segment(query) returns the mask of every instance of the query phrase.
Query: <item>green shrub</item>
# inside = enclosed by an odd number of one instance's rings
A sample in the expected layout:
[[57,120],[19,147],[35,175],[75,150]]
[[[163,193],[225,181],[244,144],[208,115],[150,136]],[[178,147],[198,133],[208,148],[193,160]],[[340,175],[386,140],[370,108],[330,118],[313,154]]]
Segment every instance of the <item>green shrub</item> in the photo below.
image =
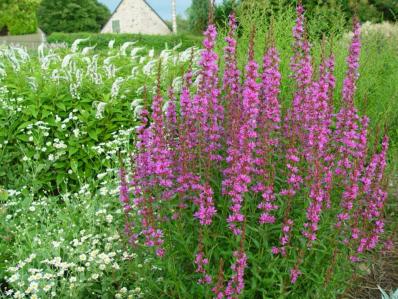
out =
[[[63,189],[74,189],[87,179],[110,167],[111,157],[116,155],[116,151],[107,145],[112,145],[119,131],[133,128],[136,124],[132,102],[136,99],[152,98],[157,72],[158,59],[152,51],[147,52],[137,47],[126,49],[127,44],[121,47],[110,49],[103,56],[96,53],[89,53],[89,47],[79,51],[69,49],[42,51],[37,55],[30,55],[20,48],[0,49],[0,80],[3,87],[0,88],[0,127],[0,185],[13,188],[27,183],[35,191],[47,190],[53,192]],[[189,48],[185,53],[180,54],[174,50],[162,51],[162,81],[166,87],[180,74],[192,54]]]
[[70,46],[76,39],[89,39],[83,43],[88,46],[96,46],[96,49],[104,49],[108,47],[108,43],[112,40],[115,40],[115,46],[119,46],[126,42],[136,41],[136,46],[142,47],[143,46],[150,50],[152,48],[159,52],[164,49],[166,44],[170,48],[171,48],[181,43],[181,50],[194,46],[201,46],[202,37],[191,35],[153,35],[131,34],[103,34],[81,33],[74,33],[70,34],[66,33],[53,33],[48,38],[48,43],[65,43]]

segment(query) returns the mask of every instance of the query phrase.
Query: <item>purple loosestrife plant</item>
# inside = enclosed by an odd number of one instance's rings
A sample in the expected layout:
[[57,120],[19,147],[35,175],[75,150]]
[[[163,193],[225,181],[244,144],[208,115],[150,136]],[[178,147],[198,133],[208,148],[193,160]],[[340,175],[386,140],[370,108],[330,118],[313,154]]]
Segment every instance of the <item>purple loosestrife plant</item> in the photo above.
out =
[[230,141],[233,134],[237,134],[234,131],[239,125],[234,123],[240,119],[239,113],[241,112],[242,106],[240,95],[242,86],[241,85],[240,72],[237,65],[237,59],[236,55],[237,47],[237,42],[235,38],[236,34],[237,24],[236,18],[233,13],[229,18],[229,24],[230,30],[225,40],[227,44],[224,49],[225,69],[223,76],[223,91],[225,95],[223,103],[225,107],[225,121],[224,125],[225,129],[225,137],[226,141]]
[[[204,293],[212,293],[215,298],[237,298],[245,293],[245,280],[254,281],[266,272],[282,280],[283,289],[293,295],[303,279],[306,286],[314,280],[306,279],[307,267],[315,260],[331,260],[318,275],[325,275],[324,284],[331,282],[334,267],[342,260],[358,261],[366,257],[366,252],[376,249],[384,231],[384,210],[387,199],[385,173],[388,145],[388,138],[384,137],[380,151],[371,150],[368,143],[369,119],[359,114],[354,105],[360,53],[360,25],[354,21],[354,35],[347,60],[348,69],[343,83],[342,108],[334,114],[333,99],[336,85],[334,56],[323,51],[319,68],[313,64],[310,44],[306,35],[303,5],[297,7],[297,19],[293,31],[294,41],[291,68],[295,88],[291,106],[282,110],[279,100],[281,88],[280,58],[270,29],[267,48],[264,54],[261,69],[254,58],[254,30],[250,39],[248,60],[244,72],[238,69],[237,50],[237,20],[233,14],[229,20],[230,29],[225,41],[223,62],[215,51],[217,29],[212,23],[206,31],[199,63],[200,72],[193,72],[190,65],[185,75],[181,92],[177,94],[170,90],[166,99],[159,88],[153,99],[151,113],[144,109],[141,113],[142,125],[138,127],[133,170],[129,187],[125,168],[120,169],[120,199],[128,220],[130,211],[138,211],[134,223],[126,222],[128,236],[135,245],[153,247],[158,256],[180,258],[181,252],[190,253],[191,265],[181,265],[183,269],[195,268],[194,273]],[[168,99],[167,109],[162,113],[162,105]],[[183,242],[183,251],[174,243]]]
[[303,233],[308,240],[308,246],[311,246],[312,242],[316,240],[316,234],[321,216],[322,209],[326,206],[330,206],[330,194],[329,194],[333,172],[332,167],[333,156],[328,150],[330,146],[331,138],[332,111],[330,106],[329,95],[330,88],[334,87],[333,68],[333,57],[325,59],[321,64],[319,72],[320,76],[319,80],[313,82],[311,90],[311,105],[312,114],[308,129],[308,142],[306,145],[306,160],[308,164],[313,166],[308,172],[312,179],[309,195],[311,201],[307,209],[306,217],[307,221],[304,225],[305,229]]
[[380,236],[384,231],[384,221],[382,213],[387,198],[387,194],[384,190],[384,175],[386,164],[386,159],[388,148],[388,137],[384,137],[382,144],[382,149],[380,153],[375,153],[365,171],[362,179],[364,199],[362,203],[363,205],[361,214],[362,222],[362,227],[358,231],[359,239],[359,244],[356,251],[360,254],[367,250],[371,250],[375,248],[379,242]]
[[274,191],[275,159],[275,154],[278,150],[279,140],[279,133],[281,118],[280,105],[278,100],[278,96],[280,92],[281,76],[279,70],[279,63],[280,61],[278,52],[273,44],[267,51],[263,59],[263,72],[260,93],[260,99],[258,121],[258,133],[255,151],[255,165],[254,170],[256,181],[253,185],[252,190],[258,192],[262,195],[263,200],[257,207],[263,210],[260,216],[259,220],[261,224],[275,222],[275,216],[271,215],[272,211],[277,210],[278,206],[274,203],[276,199]]
[[151,150],[152,152],[151,156],[152,160],[151,174],[151,178],[150,182],[151,186],[157,186],[165,188],[171,188],[173,184],[173,178],[172,167],[171,167],[173,163],[171,159],[172,155],[169,146],[166,142],[166,131],[163,122],[162,106],[163,102],[163,98],[159,94],[154,97],[152,108],[152,119],[153,121],[149,128],[152,134]]
[[194,174],[194,170],[198,166],[194,165],[197,155],[194,149],[197,147],[198,138],[197,131],[195,128],[195,124],[193,103],[191,100],[190,90],[192,83],[192,74],[189,70],[185,76],[185,82],[180,97],[180,117],[177,122],[178,140],[176,147],[177,152],[176,155],[177,157],[175,162],[177,166],[177,173],[176,177],[177,184],[176,188],[178,193],[181,197],[185,196],[188,191],[193,189],[193,186],[198,185],[198,177]]
[[197,198],[194,202],[199,208],[197,212],[194,215],[200,222],[201,225],[210,225],[212,221],[213,216],[216,214],[216,210],[214,206],[213,197],[213,191],[209,184],[203,186],[198,199]]
[[312,108],[309,101],[311,100],[310,93],[311,84],[312,82],[313,70],[310,52],[310,45],[307,39],[304,25],[305,21],[304,16],[304,9],[300,2],[297,8],[297,17],[296,24],[293,29],[294,42],[293,47],[294,55],[291,60],[291,64],[292,76],[296,82],[297,87],[293,99],[292,106],[287,112],[285,124],[285,134],[294,137],[294,135],[299,136],[302,142],[306,141],[306,134],[305,130],[310,117]]
[[348,70],[343,84],[343,94],[342,92],[343,99],[347,106],[352,106],[354,101],[354,96],[356,89],[356,81],[358,80],[359,74],[358,70],[359,68],[359,58],[361,49],[361,45],[360,36],[361,30],[359,21],[356,16],[354,19],[354,28],[353,33],[354,33],[351,45],[349,51],[349,55],[347,59]]
[[203,239],[202,232],[200,229],[199,233],[198,248],[198,252],[196,253],[195,260],[194,262],[196,266],[196,270],[195,272],[200,274],[201,276],[198,281],[201,284],[211,284],[212,280],[212,278],[207,272],[206,267],[207,267],[209,263],[209,259],[205,257],[205,255],[203,249]]
[[260,86],[257,82],[258,76],[258,65],[254,60],[253,43],[249,51],[249,60],[246,69],[246,78],[242,92],[242,113],[238,128],[233,136],[231,136],[230,146],[227,150],[228,155],[226,159],[228,166],[224,173],[225,178],[223,182],[223,186],[226,195],[230,196],[231,200],[231,204],[230,209],[231,213],[228,218],[229,227],[235,235],[240,235],[242,231],[241,226],[245,219],[241,210],[245,195],[249,190],[249,186],[254,166],[254,152],[257,134],[256,130],[257,126],[257,119],[259,112],[259,90]]
[[219,102],[219,98],[220,92],[218,84],[218,56],[214,50],[217,33],[215,25],[209,25],[209,26],[205,33],[205,39],[203,43],[204,48],[201,59],[199,63],[201,67],[200,78],[198,92],[194,97],[194,102],[196,102],[194,113],[196,114],[196,126],[200,140],[200,145],[203,149],[204,160],[221,161],[221,156],[219,155],[221,136],[223,133],[223,129],[222,125],[224,114],[224,108]]
[[229,281],[225,290],[225,295],[227,299],[237,298],[238,295],[241,294],[244,288],[244,272],[247,265],[247,257],[246,253],[242,250],[238,250],[233,253],[235,260],[231,267],[234,273]]

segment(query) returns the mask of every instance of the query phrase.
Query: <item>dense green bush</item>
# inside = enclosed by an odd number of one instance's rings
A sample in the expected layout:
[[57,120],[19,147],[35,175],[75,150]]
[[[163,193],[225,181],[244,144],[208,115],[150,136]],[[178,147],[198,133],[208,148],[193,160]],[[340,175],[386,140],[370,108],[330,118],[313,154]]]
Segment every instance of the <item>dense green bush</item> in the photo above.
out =
[[96,46],[96,49],[102,49],[107,48],[110,41],[115,39],[115,46],[119,46],[126,42],[136,42],[135,46],[144,47],[150,49],[152,48],[159,52],[164,49],[166,44],[170,48],[171,48],[181,44],[180,49],[184,50],[185,49],[194,46],[201,46],[202,37],[191,35],[153,35],[131,34],[103,34],[81,33],[74,33],[70,34],[66,33],[53,33],[48,38],[48,43],[65,43],[70,46],[76,39],[89,39],[82,44],[89,46]]
[[15,35],[34,33],[37,31],[37,23],[36,10],[40,2],[39,0],[2,0],[0,4],[0,30],[4,27],[6,27],[10,34]]
[[[52,192],[63,189],[74,189],[87,179],[91,178],[110,166],[110,156],[117,154],[107,146],[112,144],[119,130],[132,129],[136,125],[134,113],[135,106],[131,106],[135,99],[151,99],[154,82],[157,76],[158,60],[153,51],[145,51],[141,48],[125,44],[120,47],[110,49],[102,55],[91,53],[88,47],[78,52],[76,43],[69,49],[39,51],[38,55],[30,55],[20,48],[0,49],[0,127],[0,185],[12,188],[27,184],[35,191],[46,190]],[[178,88],[177,78],[192,55],[189,48],[185,53],[180,54],[174,50],[161,51],[160,55],[162,60],[163,70],[161,75],[164,86],[168,86],[173,80]]]
[[191,31],[196,33],[200,33],[205,30],[208,22],[209,8],[209,1],[205,0],[193,0],[191,5],[187,10],[189,18],[189,27]]
[[70,0],[66,1],[62,0],[42,0],[41,4],[38,10],[38,14],[39,24],[42,30],[48,34],[56,31],[61,32],[79,32],[83,31],[94,32],[98,32],[103,27],[110,17],[110,12],[107,7],[96,0]]

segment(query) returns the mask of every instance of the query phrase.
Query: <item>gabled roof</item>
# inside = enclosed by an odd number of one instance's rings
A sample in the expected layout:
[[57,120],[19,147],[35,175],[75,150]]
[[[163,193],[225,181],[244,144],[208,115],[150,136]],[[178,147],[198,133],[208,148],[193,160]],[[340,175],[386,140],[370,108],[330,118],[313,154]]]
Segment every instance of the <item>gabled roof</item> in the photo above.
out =
[[[150,8],[152,12],[154,12],[157,17],[166,25],[169,30],[171,30],[171,29],[167,23],[164,20],[156,11],[146,0],[140,0],[142,1]],[[119,3],[111,15],[109,19],[112,19],[113,15],[114,16],[118,9],[125,0],[120,0]],[[104,27],[106,25],[105,23]]]

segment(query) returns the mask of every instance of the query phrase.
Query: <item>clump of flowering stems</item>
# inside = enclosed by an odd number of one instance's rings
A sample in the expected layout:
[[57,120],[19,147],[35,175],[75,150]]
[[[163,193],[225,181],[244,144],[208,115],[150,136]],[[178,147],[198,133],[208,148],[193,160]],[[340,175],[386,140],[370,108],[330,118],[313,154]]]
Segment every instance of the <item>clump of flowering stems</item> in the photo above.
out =
[[[249,264],[256,263],[247,252],[247,227],[261,225],[267,233],[273,258],[282,258],[291,269],[285,274],[293,285],[303,273],[301,267],[319,239],[326,234],[335,234],[330,256],[333,264],[338,251],[352,261],[360,260],[366,252],[375,249],[384,230],[383,211],[387,195],[385,191],[385,173],[388,138],[384,137],[381,151],[369,148],[367,139],[369,119],[365,116],[360,116],[354,105],[360,50],[360,27],[358,21],[354,20],[354,36],[347,61],[348,69],[343,83],[342,108],[336,114],[332,105],[335,85],[333,52],[327,55],[325,49],[317,72],[311,57],[311,46],[306,35],[303,7],[300,3],[297,7],[297,21],[293,31],[294,40],[291,67],[296,87],[291,107],[282,112],[278,98],[281,88],[280,60],[271,29],[268,37],[261,68],[254,58],[254,29],[250,39],[248,60],[244,72],[239,71],[237,60],[236,18],[231,14],[229,24],[230,30],[225,40],[224,64],[220,63],[220,59],[215,50],[217,31],[212,23],[205,32],[204,47],[199,64],[200,71],[194,87],[191,66],[186,73],[180,94],[169,89],[167,108],[162,113],[162,107],[165,102],[159,87],[152,104],[152,112],[142,109],[141,116],[143,123],[137,130],[137,149],[130,183],[132,192],[128,193],[125,177],[125,169],[121,170],[121,200],[128,214],[133,203],[141,223],[130,229],[135,231],[136,243],[154,247],[158,256],[167,256],[169,236],[175,233],[169,226],[175,221],[189,223],[196,236],[194,263],[199,283],[209,285],[216,298],[236,298],[244,291],[244,280]],[[223,236],[235,247],[219,249],[224,253],[217,258],[209,253],[212,232],[219,226],[228,227]],[[333,225],[325,222],[323,230],[331,229],[328,233],[321,233],[323,219],[333,219]],[[224,261],[230,261],[229,267],[224,267]]]

